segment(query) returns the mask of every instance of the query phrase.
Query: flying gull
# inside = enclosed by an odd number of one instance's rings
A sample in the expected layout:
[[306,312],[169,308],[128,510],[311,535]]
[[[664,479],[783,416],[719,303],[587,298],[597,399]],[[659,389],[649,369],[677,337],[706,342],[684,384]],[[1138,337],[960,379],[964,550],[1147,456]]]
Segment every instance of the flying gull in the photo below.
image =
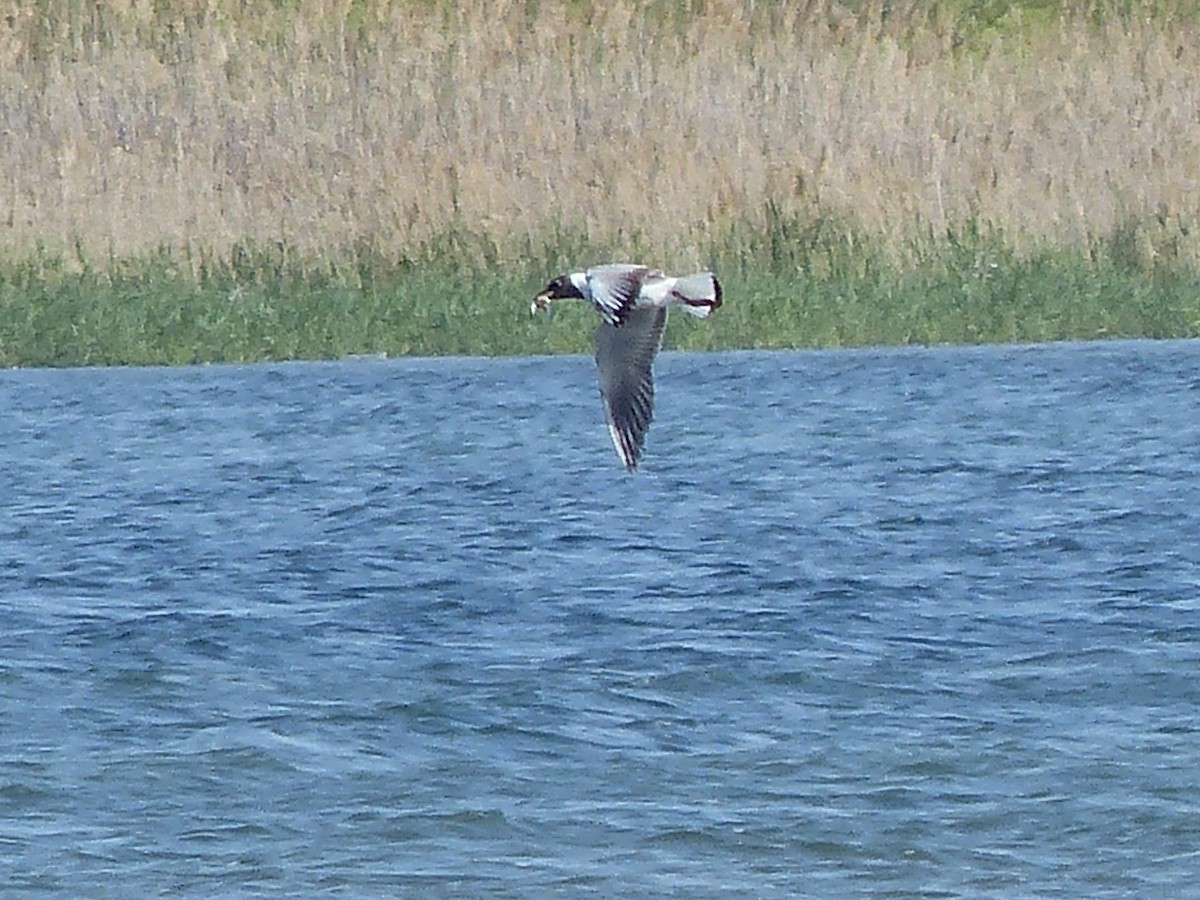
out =
[[603,265],[556,277],[533,299],[531,313],[549,308],[550,301],[568,299],[589,301],[602,318],[595,332],[595,353],[600,389],[609,431],[616,451],[628,470],[635,470],[643,452],[645,435],[653,416],[654,389],[651,365],[662,341],[669,306],[674,305],[699,318],[705,318],[722,303],[721,287],[713,273],[705,272],[675,278],[645,266],[623,263]]

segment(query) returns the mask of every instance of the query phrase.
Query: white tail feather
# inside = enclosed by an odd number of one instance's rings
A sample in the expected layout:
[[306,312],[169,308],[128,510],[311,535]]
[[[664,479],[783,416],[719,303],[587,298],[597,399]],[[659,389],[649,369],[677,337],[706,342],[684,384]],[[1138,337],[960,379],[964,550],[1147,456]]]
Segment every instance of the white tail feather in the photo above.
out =
[[672,299],[685,311],[696,317],[704,318],[721,305],[721,286],[715,277],[709,271],[677,278],[671,290]]

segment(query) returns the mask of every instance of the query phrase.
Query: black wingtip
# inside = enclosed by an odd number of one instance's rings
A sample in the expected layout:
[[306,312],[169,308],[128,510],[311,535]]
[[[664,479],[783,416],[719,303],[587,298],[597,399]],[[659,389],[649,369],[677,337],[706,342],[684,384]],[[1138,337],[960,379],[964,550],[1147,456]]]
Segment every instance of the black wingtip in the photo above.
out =
[[633,301],[627,301],[620,306],[614,309],[601,309],[602,318],[609,324],[615,327],[621,327],[629,317],[635,307]]

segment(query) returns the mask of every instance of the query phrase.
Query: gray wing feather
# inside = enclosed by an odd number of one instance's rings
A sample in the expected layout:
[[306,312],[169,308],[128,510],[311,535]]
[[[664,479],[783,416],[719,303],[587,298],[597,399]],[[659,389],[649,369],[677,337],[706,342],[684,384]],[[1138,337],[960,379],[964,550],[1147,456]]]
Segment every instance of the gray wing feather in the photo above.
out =
[[651,365],[661,344],[667,317],[665,308],[629,309],[622,325],[601,322],[595,333],[596,359],[601,393],[609,429],[616,450],[628,469],[635,469],[642,454],[645,436],[653,416],[654,389]]

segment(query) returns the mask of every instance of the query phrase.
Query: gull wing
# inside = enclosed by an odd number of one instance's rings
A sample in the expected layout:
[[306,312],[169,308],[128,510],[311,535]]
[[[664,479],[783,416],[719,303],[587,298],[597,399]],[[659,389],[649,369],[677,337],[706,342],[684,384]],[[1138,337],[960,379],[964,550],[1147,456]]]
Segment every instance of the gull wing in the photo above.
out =
[[645,434],[653,417],[654,389],[651,365],[661,344],[667,317],[667,310],[661,307],[631,308],[620,326],[601,321],[595,333],[595,349],[599,381],[608,427],[616,450],[628,470],[635,470],[643,451]]
[[645,278],[662,275],[644,266],[629,264],[610,264],[587,269],[586,276],[591,298],[606,323],[613,325],[621,325],[636,306]]

